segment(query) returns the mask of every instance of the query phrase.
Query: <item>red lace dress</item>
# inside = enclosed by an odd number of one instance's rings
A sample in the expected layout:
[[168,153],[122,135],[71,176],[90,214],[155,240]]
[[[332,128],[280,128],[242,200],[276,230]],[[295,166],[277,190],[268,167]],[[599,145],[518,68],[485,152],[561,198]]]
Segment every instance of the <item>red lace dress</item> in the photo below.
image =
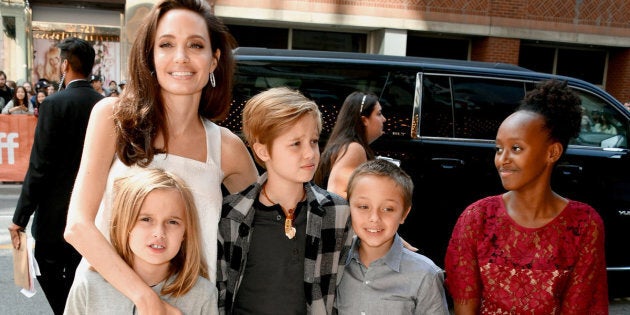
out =
[[564,210],[548,224],[540,228],[528,228],[518,225],[507,213],[501,195],[484,198],[470,205],[461,215],[454,229],[445,257],[446,285],[455,302],[462,303],[472,299],[481,299],[480,314],[608,314],[608,300],[604,250],[604,230],[602,220],[593,208],[586,204],[570,200]]

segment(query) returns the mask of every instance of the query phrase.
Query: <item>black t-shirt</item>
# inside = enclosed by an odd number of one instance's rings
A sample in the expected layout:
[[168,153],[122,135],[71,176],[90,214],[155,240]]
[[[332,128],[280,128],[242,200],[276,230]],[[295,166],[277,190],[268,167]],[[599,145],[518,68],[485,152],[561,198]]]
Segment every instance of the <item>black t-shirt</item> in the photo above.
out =
[[254,204],[255,213],[250,246],[242,281],[237,292],[234,307],[234,314],[285,314],[289,315],[306,314],[306,302],[304,286],[304,256],[306,229],[306,202],[300,202],[296,207],[295,219],[296,235],[293,239],[288,239],[284,232],[285,215],[279,205],[268,207],[256,200]]

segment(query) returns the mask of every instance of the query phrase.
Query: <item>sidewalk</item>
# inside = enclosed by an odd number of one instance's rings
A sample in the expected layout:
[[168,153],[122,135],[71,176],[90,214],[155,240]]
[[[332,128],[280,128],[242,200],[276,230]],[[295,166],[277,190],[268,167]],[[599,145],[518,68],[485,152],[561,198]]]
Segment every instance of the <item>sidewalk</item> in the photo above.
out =
[[21,183],[9,183],[1,182],[0,185],[0,198],[4,199],[9,198],[15,198],[19,197],[22,187]]

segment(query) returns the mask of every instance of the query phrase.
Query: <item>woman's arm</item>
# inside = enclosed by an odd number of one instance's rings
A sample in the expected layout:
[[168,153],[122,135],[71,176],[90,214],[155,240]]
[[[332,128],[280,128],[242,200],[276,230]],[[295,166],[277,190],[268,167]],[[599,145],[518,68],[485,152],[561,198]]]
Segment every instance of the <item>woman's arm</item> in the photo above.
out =
[[246,188],[257,180],[258,176],[258,172],[251,156],[249,152],[240,138],[226,128],[221,127],[221,165],[224,175],[223,183],[230,193],[234,193],[239,192]]
[[591,208],[588,213],[578,220],[585,223],[581,228],[579,246],[575,249],[578,253],[575,265],[573,267],[567,285],[566,289],[562,297],[562,304],[561,313],[566,314],[585,312],[589,314],[608,314],[608,293],[604,243],[604,225],[602,220],[595,210]]
[[474,315],[479,314],[480,301],[478,300],[466,300],[466,302],[464,303],[454,303],[454,314],[457,315]]
[[481,213],[482,211],[474,204],[467,207],[458,219],[452,233],[447,249],[445,257],[445,285],[453,300],[455,315],[461,315],[476,314],[480,313],[482,283],[481,285],[481,276],[479,272],[476,242],[480,237],[486,221]]
[[110,283],[118,290],[130,299],[137,306],[139,314],[167,314],[165,307],[157,295],[120,257],[95,225],[95,220],[104,192],[109,172],[115,153],[115,138],[113,118],[113,107],[117,99],[104,99],[97,104],[92,111],[89,122],[80,166],[75,183],[70,202],[66,228],[64,232],[65,239]]
[[353,142],[348,145],[346,152],[335,161],[332,167],[327,185],[327,190],[339,195],[344,198],[347,198],[347,184],[352,173],[358,166],[367,161],[367,157],[365,149],[359,143]]
[[32,115],[33,113],[34,115],[34,107],[30,100],[27,97],[25,100],[27,104],[28,109],[28,113]]
[[11,100],[5,105],[7,106],[4,106],[1,113],[4,114],[10,114],[9,110],[14,107],[13,104],[13,100]]

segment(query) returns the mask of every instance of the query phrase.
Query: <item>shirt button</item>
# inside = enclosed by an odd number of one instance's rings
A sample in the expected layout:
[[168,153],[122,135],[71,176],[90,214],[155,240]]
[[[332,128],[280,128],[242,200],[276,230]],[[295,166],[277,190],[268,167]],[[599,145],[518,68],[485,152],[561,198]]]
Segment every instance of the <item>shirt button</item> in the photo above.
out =
[[368,285],[370,284],[370,281],[368,280],[364,282],[367,286]]
[[281,215],[277,215],[276,220],[279,221],[281,220]]

